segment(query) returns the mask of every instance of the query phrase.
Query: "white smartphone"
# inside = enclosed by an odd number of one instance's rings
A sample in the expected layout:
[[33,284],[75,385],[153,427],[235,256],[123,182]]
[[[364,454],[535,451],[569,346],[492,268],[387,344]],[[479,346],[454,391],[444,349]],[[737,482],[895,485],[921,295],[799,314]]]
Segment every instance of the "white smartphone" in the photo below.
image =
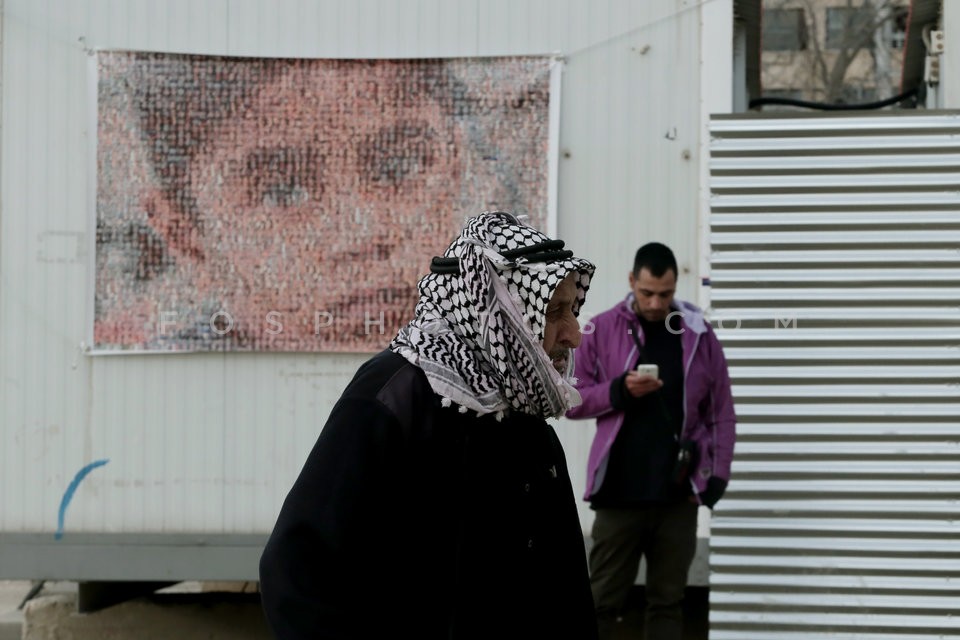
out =
[[641,375],[649,375],[655,378],[658,378],[658,364],[638,364],[635,371]]

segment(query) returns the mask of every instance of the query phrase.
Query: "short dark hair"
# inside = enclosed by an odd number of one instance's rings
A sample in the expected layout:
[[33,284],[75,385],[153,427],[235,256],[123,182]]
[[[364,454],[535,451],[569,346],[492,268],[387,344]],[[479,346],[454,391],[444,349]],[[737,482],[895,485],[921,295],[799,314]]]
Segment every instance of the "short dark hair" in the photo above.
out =
[[677,263],[672,250],[664,244],[657,242],[651,242],[640,247],[635,254],[633,270],[634,276],[638,276],[644,267],[656,278],[663,277],[668,270],[673,270],[675,277],[679,274]]

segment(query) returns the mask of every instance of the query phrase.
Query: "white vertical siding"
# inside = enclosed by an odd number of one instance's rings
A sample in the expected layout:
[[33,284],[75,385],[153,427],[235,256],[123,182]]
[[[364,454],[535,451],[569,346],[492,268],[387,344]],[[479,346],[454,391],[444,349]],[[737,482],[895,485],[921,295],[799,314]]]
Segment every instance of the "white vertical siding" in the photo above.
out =
[[[692,0],[340,0],[5,0],[3,6],[0,240],[0,532],[55,531],[61,496],[76,472],[93,460],[110,459],[82,482],[66,514],[67,531],[265,533],[333,403],[364,355],[218,354],[94,357],[82,354],[90,311],[91,245],[91,99],[88,93],[88,50],[125,49],[254,56],[337,57],[431,57],[559,53],[565,57],[560,129],[559,232],[578,253],[596,260],[600,268],[587,311],[601,311],[625,293],[625,279],[635,247],[653,238],[672,244],[685,268],[681,293],[692,298],[698,282],[696,225],[699,136],[699,3]],[[560,427],[579,493],[593,423],[562,423]]]
[[[562,97],[559,173],[559,233],[577,252],[597,262],[598,270],[584,309],[584,318],[606,310],[628,293],[627,277],[637,248],[648,241],[663,241],[675,250],[681,271],[678,296],[696,301],[699,285],[697,233],[700,138],[699,87],[699,9],[691,2],[635,2],[631,3],[568,3],[567,17],[561,31],[572,45],[561,50],[567,55]],[[568,453],[575,490],[579,498],[585,487],[585,462],[594,432],[594,421],[563,421],[557,427]],[[588,527],[592,522],[592,512],[580,502],[581,521]]]
[[888,113],[720,118],[712,120],[712,308],[731,368],[739,422],[732,481],[713,518],[711,544],[711,639],[718,640],[853,638],[917,640],[960,636],[960,582],[960,348],[960,112]]

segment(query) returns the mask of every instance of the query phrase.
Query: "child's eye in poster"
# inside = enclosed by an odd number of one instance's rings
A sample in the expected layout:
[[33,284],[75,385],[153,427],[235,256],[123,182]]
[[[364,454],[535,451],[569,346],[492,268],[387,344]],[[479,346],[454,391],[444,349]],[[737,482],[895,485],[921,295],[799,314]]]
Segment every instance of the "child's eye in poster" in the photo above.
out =
[[459,230],[464,217],[488,209],[502,209],[529,216],[531,224],[544,228],[547,218],[550,79],[550,61],[544,57],[434,60],[303,60],[230,58],[120,52],[98,53],[96,244],[94,347],[100,351],[256,350],[365,352],[383,348],[412,314],[417,298],[416,281]]

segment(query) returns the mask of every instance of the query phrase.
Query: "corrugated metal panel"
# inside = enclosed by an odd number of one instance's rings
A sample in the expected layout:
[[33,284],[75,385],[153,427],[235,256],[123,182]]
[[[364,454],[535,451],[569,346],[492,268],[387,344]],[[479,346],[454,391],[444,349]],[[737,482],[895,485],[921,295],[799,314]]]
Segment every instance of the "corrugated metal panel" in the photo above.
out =
[[[269,531],[281,502],[339,392],[364,356],[245,354],[91,357],[82,354],[89,303],[90,200],[94,167],[89,144],[88,49],[126,49],[257,56],[354,57],[422,57],[559,53],[565,56],[559,185],[559,233],[579,252],[598,261],[601,274],[591,296],[592,311],[602,310],[623,294],[632,253],[644,240],[659,239],[672,244],[691,273],[682,283],[687,294],[697,286],[697,182],[700,123],[698,106],[700,3],[684,0],[648,3],[625,0],[185,0],[46,0],[4,1],[0,269],[0,532],[54,532],[61,497],[76,472],[93,460],[110,460],[81,483],[66,514],[67,531],[260,533]],[[592,426],[585,422],[560,425],[577,489],[581,488]]]
[[728,355],[740,422],[732,482],[713,519],[711,545],[711,640],[851,638],[908,639],[960,637],[960,368],[960,113],[905,114],[888,112],[827,117],[717,117],[711,122],[712,315]]

